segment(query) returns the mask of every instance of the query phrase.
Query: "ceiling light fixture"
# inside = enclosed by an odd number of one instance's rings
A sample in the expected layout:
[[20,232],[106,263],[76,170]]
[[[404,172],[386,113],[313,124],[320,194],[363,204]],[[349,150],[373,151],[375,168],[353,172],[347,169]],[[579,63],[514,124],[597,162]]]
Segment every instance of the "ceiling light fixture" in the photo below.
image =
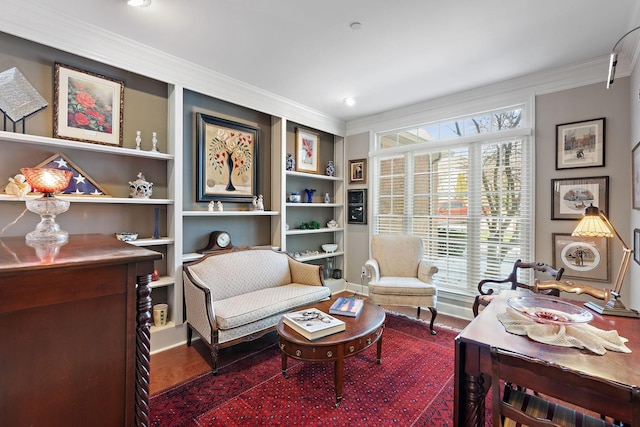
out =
[[361,29],[362,25],[360,22],[356,21],[355,21],[351,23],[350,22],[349,26],[352,30],[356,31],[360,29]]
[[146,7],[150,5],[151,4],[151,0],[127,0],[127,4],[134,7]]
[[345,97],[343,100],[344,103],[348,106],[353,106],[357,103],[356,102],[355,98],[351,97]]
[[617,61],[618,55],[615,50],[619,43],[628,35],[636,30],[640,29],[640,26],[634,28],[626,33],[616,42],[611,51],[610,56],[608,75],[606,87],[608,89],[613,84],[615,76],[615,70],[617,65]]

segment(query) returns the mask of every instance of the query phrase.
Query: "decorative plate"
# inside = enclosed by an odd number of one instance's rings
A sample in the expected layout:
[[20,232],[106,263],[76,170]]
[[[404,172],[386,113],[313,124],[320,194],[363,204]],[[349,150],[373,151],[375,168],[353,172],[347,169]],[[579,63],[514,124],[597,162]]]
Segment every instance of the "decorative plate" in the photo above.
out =
[[593,318],[592,313],[581,307],[551,297],[539,296],[522,296],[509,298],[507,302],[510,307],[539,323],[558,324],[568,324],[585,323],[590,322]]

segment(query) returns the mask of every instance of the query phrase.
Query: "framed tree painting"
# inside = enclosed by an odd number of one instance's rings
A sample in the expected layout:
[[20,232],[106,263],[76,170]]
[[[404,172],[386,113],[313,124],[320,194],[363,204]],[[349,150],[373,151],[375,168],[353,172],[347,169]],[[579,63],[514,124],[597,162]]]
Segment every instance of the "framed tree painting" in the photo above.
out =
[[54,74],[54,137],[92,143],[115,146],[122,146],[123,138],[122,128],[123,122],[124,82],[62,64],[56,63]]
[[553,256],[555,268],[565,268],[563,278],[572,278],[606,282],[609,281],[609,251],[608,238],[604,237],[574,237],[569,234],[557,233],[552,233],[553,245]]
[[251,202],[258,191],[257,172],[258,140],[259,132],[257,128],[228,120],[197,113],[196,117],[197,137],[197,173],[196,180],[197,202],[219,201]]
[[556,125],[556,170],[605,166],[605,118]]
[[300,128],[296,128],[296,170],[300,172],[317,173],[319,172],[319,135],[313,132]]
[[580,220],[584,214],[586,208],[592,204],[608,215],[608,210],[609,176],[602,176],[600,177],[592,177],[565,179],[551,179],[551,185],[552,201],[551,206],[552,210],[551,215],[552,220]]

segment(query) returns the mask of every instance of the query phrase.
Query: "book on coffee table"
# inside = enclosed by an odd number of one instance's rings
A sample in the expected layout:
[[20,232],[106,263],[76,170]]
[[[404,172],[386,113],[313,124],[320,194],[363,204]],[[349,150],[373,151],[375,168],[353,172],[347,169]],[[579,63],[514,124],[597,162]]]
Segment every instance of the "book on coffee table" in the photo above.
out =
[[352,317],[356,317],[360,313],[362,309],[364,304],[364,300],[360,299],[344,297],[340,297],[334,302],[330,308],[329,312],[330,314],[341,315]]
[[346,330],[346,326],[345,322],[314,308],[310,308],[304,310],[283,314],[283,321],[284,323],[309,340],[314,340],[336,333]]

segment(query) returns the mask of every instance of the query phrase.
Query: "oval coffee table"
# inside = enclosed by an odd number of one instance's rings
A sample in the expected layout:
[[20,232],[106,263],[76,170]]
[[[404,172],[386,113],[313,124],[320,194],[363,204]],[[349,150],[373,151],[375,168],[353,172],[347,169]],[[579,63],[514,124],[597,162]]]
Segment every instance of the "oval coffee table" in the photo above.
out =
[[[334,362],[334,378],[337,408],[342,400],[344,359],[355,355],[370,347],[377,342],[377,363],[381,364],[382,336],[386,314],[383,309],[369,301],[365,301],[363,308],[357,317],[335,316],[346,323],[346,330],[312,341],[308,340],[285,324],[282,319],[278,322],[277,328],[282,356],[282,374],[287,378],[287,361],[288,357],[307,362]],[[328,314],[335,298],[329,300],[298,308],[296,311],[314,307]]]

